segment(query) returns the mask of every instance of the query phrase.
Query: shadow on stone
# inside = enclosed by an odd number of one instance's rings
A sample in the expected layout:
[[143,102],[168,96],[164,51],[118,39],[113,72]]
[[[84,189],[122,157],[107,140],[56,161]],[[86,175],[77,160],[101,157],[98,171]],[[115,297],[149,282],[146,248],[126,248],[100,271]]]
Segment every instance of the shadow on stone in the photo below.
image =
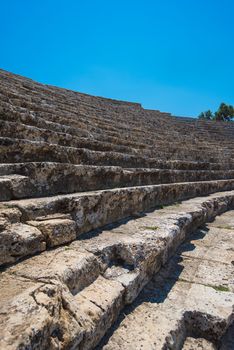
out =
[[145,302],[154,303],[163,303],[167,297],[169,293],[175,284],[178,280],[184,268],[181,263],[183,262],[182,253],[187,251],[191,251],[195,249],[195,245],[190,241],[195,240],[201,240],[205,236],[208,231],[207,226],[204,226],[198,230],[183,244],[179,247],[174,256],[172,256],[165,266],[160,269],[160,271],[155,274],[151,280],[140,293],[134,302],[130,305],[125,307],[119,316],[117,320],[109,330],[95,349],[96,350],[100,350],[106,345],[116,329],[120,326],[121,322],[140,305]]

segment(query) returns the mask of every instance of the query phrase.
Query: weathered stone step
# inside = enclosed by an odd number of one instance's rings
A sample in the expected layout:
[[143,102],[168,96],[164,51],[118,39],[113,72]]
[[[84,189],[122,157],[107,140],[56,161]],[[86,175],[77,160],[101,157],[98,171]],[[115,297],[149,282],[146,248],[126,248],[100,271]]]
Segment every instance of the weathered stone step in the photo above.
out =
[[[106,142],[102,142],[106,138],[102,132],[101,143],[95,142],[92,140],[79,139],[67,133],[68,132],[63,130],[57,131],[51,131],[27,125],[14,122],[5,121],[1,120],[1,136],[11,137],[12,133],[12,127],[16,128],[18,138],[25,138],[31,140],[46,141],[63,145],[68,145],[76,147],[86,147],[92,149],[96,146],[96,150],[108,150],[113,149],[122,152],[127,152],[128,149],[123,145],[111,145]],[[189,154],[193,152],[195,156],[199,156],[198,148],[202,148],[203,152],[207,147],[207,153],[212,155],[211,145],[202,147],[202,145],[194,147],[189,141],[184,149],[184,143],[178,142],[178,146],[174,139],[173,146],[166,146],[166,141],[164,138],[164,150],[162,147],[158,148],[159,145],[153,140],[150,140],[147,136],[147,141],[144,141],[149,143],[148,148],[153,154],[159,152],[160,148],[164,152],[169,154],[170,148],[174,149],[173,153],[177,153],[179,155],[183,155],[184,152]],[[229,152],[232,156],[231,150],[231,146],[229,143],[229,149],[227,146],[225,149],[224,145],[220,145],[220,149],[216,152],[216,156],[223,154],[224,157],[229,155]],[[125,135],[120,134],[117,140],[123,139]],[[134,149],[130,148],[128,153],[136,152]],[[134,144],[135,147],[138,147],[137,144]],[[153,144],[157,148],[152,147]],[[150,156],[150,153],[146,154],[146,155]],[[34,119],[32,124],[35,124]],[[142,141],[146,140],[145,137]],[[136,140],[139,139],[137,136]],[[144,145],[147,147],[147,144]],[[203,156],[204,158],[204,151]],[[131,135],[132,138],[132,132]],[[217,147],[217,141],[216,144]]]
[[0,137],[12,137],[12,130],[14,129],[18,139],[25,139],[31,141],[42,141],[48,142],[52,144],[56,144],[67,147],[86,148],[91,150],[100,151],[112,151],[124,153],[136,154],[138,151],[129,147],[112,144],[107,142],[99,141],[93,139],[73,136],[68,133],[57,132],[39,128],[32,126],[25,125],[21,123],[11,122],[6,122],[0,119]]
[[[132,148],[129,149],[130,154],[133,150],[132,147],[140,147],[142,148],[142,145],[145,149],[147,147],[152,150],[152,146],[143,145],[141,144],[133,144],[130,142],[124,143],[123,141],[114,140],[111,138],[112,139],[107,139],[108,142],[117,144],[113,148],[113,149],[117,147],[119,151],[121,151],[128,150],[124,147],[127,146]],[[197,146],[197,150],[196,149],[194,156],[192,153],[192,149],[190,153],[189,148],[189,143],[187,146],[188,149],[185,151],[188,153],[187,158],[188,156],[189,158],[191,152],[191,155],[195,160],[195,154],[198,153],[198,158],[200,157],[201,159],[201,153],[197,151],[200,148],[201,150],[201,146]],[[173,147],[175,153],[174,157],[182,157],[182,154],[180,150],[176,148],[176,143]],[[221,154],[224,154],[224,158],[226,156],[227,158],[228,154],[225,150],[226,148],[220,146],[220,150]],[[64,139],[60,137],[60,142],[70,142],[73,140],[70,140],[70,136],[68,134],[68,138]],[[43,137],[49,137],[48,131],[42,133]],[[104,144],[101,148],[106,148],[106,149],[111,147],[111,145]],[[93,145],[98,147],[98,144],[91,141],[91,145],[93,142]],[[99,135],[96,139],[100,139],[102,143],[103,138],[104,137],[100,138]],[[165,156],[167,150],[164,145],[164,150]],[[88,142],[84,140],[80,140],[79,143],[83,142]],[[230,150],[227,152],[231,152],[231,146],[229,144]],[[211,145],[210,145],[209,149],[212,149]],[[166,157],[170,157],[169,153]],[[119,146],[121,145],[118,144],[121,144],[126,146]],[[207,148],[207,145],[203,147]],[[217,152],[216,154],[216,159],[217,157]],[[205,156],[203,155],[202,155],[203,158]],[[89,145],[88,143],[88,147],[90,147]],[[223,150],[221,150],[221,148],[223,148]],[[156,150],[158,149],[157,147]],[[146,152],[145,150],[144,153]]]
[[[102,113],[107,110],[113,109],[113,104],[107,99],[102,99],[77,93],[63,89],[57,89],[32,82],[27,86],[27,89],[25,89],[25,82],[27,79],[21,77],[20,83],[17,84],[17,80],[14,75],[11,75],[11,79],[9,79],[9,76],[4,80],[3,91],[5,91],[7,86],[7,91],[14,87],[16,97],[17,95],[16,86],[18,90],[22,88],[22,92],[25,96],[26,93],[35,97],[37,96],[37,90],[41,102],[45,103],[44,102],[48,96],[53,96],[55,106],[57,101],[62,97],[61,104],[65,104],[70,105],[72,104],[77,107],[77,103],[81,103],[88,106],[87,102],[84,103],[85,99],[93,102],[92,108],[87,110],[89,115],[93,108],[93,112],[94,111],[99,108],[100,102],[104,108],[99,112]],[[168,114],[164,113],[159,113],[155,111],[148,112],[138,108],[134,108],[134,113],[143,113],[144,117],[147,118],[147,122],[154,121],[156,116],[161,117],[165,120],[170,121],[174,119],[168,118]],[[126,109],[129,115],[129,119],[132,118],[134,121],[134,116],[131,117],[131,114],[132,109]],[[225,129],[225,123],[215,123],[221,125]],[[1,77],[4,77],[4,72],[1,72]],[[47,106],[53,101],[49,101],[45,106]],[[175,118],[177,124],[179,119],[180,118]],[[67,109],[70,113],[71,108]],[[119,103],[117,100],[114,104]],[[192,122],[195,124],[197,121]],[[31,86],[32,90],[29,90]],[[120,105],[123,105],[122,101]],[[200,121],[199,124],[203,124]],[[14,80],[14,84],[12,83]],[[118,109],[115,110],[118,111]]]
[[[9,137],[13,136],[12,132],[13,128],[18,138],[23,138],[36,141],[48,141],[53,143],[57,143],[63,145],[79,147],[79,143],[81,145],[86,142],[85,146],[87,146],[88,142],[92,143],[96,142],[93,146],[96,146],[98,151],[98,145],[97,141],[93,139],[87,138],[83,138],[78,131],[76,136],[76,129],[70,133],[70,130],[64,130],[63,125],[61,125],[61,130],[48,130],[49,124],[41,125],[35,125],[35,119],[38,124],[38,119],[33,118],[29,124],[25,123],[27,120],[22,119],[21,123],[13,121],[8,121],[4,120],[0,120],[1,130],[1,136]],[[165,149],[166,143],[165,137],[163,141],[156,141],[152,142],[153,147],[147,144],[140,143],[133,143],[133,147],[142,149],[143,147],[152,152],[156,148],[154,147],[159,147],[165,151],[171,148],[178,151],[185,151],[184,142],[174,140],[173,145],[168,145]],[[195,144],[188,141],[186,149],[190,149],[191,153],[193,151],[205,150],[211,152],[211,144],[201,143]],[[131,142],[127,147],[121,145],[121,141],[119,139],[120,146],[113,142],[116,138],[112,139],[107,138],[107,141],[103,142],[105,138],[102,134],[102,142],[103,146],[107,147],[109,143],[123,151],[127,152],[131,146]],[[222,148],[217,152],[229,152],[231,155],[232,146],[230,142],[228,147],[223,145]],[[53,122],[51,128],[54,129],[54,124]],[[12,120],[16,119],[12,115]],[[110,150],[110,144],[109,147]]]
[[[48,95],[48,91],[44,96],[39,93],[37,97],[34,92],[33,97],[29,97],[31,92],[30,89],[25,92],[25,90],[23,90],[21,95],[19,91],[12,93],[10,93],[8,88],[5,92],[6,87],[4,86],[1,93],[7,93],[7,100],[9,100],[15,104],[20,106],[27,107],[29,109],[33,109],[32,101],[35,106],[38,111],[38,106],[46,108],[48,111],[52,107],[56,109],[61,112],[69,113],[68,118],[72,113],[76,114],[78,109],[79,114],[81,111],[81,105],[83,108],[85,104],[83,103],[82,99],[78,100],[73,104],[72,99],[69,99],[68,104],[65,100],[61,101],[57,95],[53,101],[49,100],[45,105],[45,99]],[[111,111],[116,113],[116,110],[111,108],[110,104],[106,104],[105,108],[100,109],[97,103],[94,103],[94,105],[92,108],[82,110],[88,115],[92,116],[93,112],[95,117],[98,114],[109,121],[112,119],[109,116]],[[122,122],[126,125],[126,118],[120,118],[120,114],[116,114],[118,117],[118,122]],[[94,98],[95,102],[99,99],[98,98]],[[54,109],[50,112],[57,112]],[[68,109],[63,109],[66,105]],[[135,125],[139,125],[135,120]],[[129,115],[129,108],[128,110],[127,110]],[[105,113],[107,115],[107,119],[106,117]],[[162,113],[158,113],[159,115]],[[133,120],[134,123],[134,117]]]
[[[234,179],[231,180],[224,180],[201,182],[166,184],[113,189],[99,191],[78,193],[40,198],[10,201],[1,203],[0,217],[0,265],[8,264],[16,261],[28,255],[32,255],[52,246],[64,244],[87,232],[137,213],[156,207],[198,196],[205,195],[219,191],[234,190]],[[69,220],[71,228],[63,235],[63,220],[54,222],[54,215],[56,215],[56,219],[60,219],[63,214],[70,214]],[[42,225],[41,220],[47,221]],[[47,220],[53,220],[49,223]],[[46,231],[43,230],[46,225]]]
[[[38,100],[32,103],[31,101],[21,97],[20,95],[17,95],[17,98],[6,98],[8,99],[0,98],[5,103],[1,104],[10,110],[13,105],[15,110],[19,110],[23,108],[35,112],[39,112],[41,115],[46,116],[46,119],[52,121],[54,120],[56,114],[59,121],[63,121],[66,123],[71,123],[78,126],[83,124],[83,126],[93,123],[95,125],[107,130],[117,131],[118,129],[127,130],[126,125],[126,119],[121,121],[118,117],[118,123],[114,122],[116,118],[110,118],[118,114],[114,113],[110,110],[106,116],[107,110],[101,110],[96,106],[94,110],[81,110],[82,100],[72,108],[71,101],[69,101],[68,109],[64,109],[64,103],[59,103],[59,99],[55,101],[55,105],[50,105],[42,103],[42,97],[38,95]],[[135,126],[131,125],[134,130],[140,133],[142,133],[138,125],[135,121]],[[146,130],[152,131],[146,125]],[[89,117],[87,120],[87,115]],[[79,116],[79,119],[76,117]],[[95,112],[94,114],[91,112]]]
[[[84,124],[79,124],[80,122],[77,125],[77,116],[75,116],[75,118],[70,125],[74,126],[74,125],[78,126],[78,130],[82,130],[79,128],[86,128],[86,124],[88,123],[92,126],[89,130],[89,132],[91,131],[92,133],[96,130],[97,133],[105,133],[105,130],[101,128],[100,130],[95,128],[88,120],[88,118],[84,119]],[[119,135],[119,129],[117,124],[116,132],[117,130],[117,134],[113,133],[111,133],[112,137],[117,136],[121,138],[125,137],[124,136],[124,132],[122,131]],[[8,115],[8,119],[9,117],[10,119],[12,112],[10,107],[7,108],[10,110],[8,112],[6,107],[4,111],[4,116]],[[51,113],[47,113],[50,117],[49,119],[55,121],[53,122],[57,122],[59,118],[58,115],[54,116],[51,116]],[[132,137],[134,133],[134,130],[131,130],[131,135],[129,132],[129,128],[126,129],[127,133],[127,137],[131,136]],[[152,134],[152,138],[151,140],[148,134],[147,138],[151,144],[152,143],[156,135]],[[66,124],[68,119],[69,119],[69,116],[65,116],[67,117],[62,120],[59,121],[63,124]],[[170,131],[170,138],[173,135],[174,140],[175,138],[175,134],[173,129],[171,130]],[[191,138],[191,133],[190,131],[189,136],[187,143],[195,138]],[[164,130],[164,129],[167,130],[167,128],[163,128],[160,130],[162,134]],[[183,135],[184,140],[186,136],[184,132]],[[144,142],[144,139],[145,131],[142,139]],[[71,128],[67,124],[66,128]],[[139,134],[136,139],[137,140],[138,139],[139,141]],[[38,117],[40,116],[37,116],[36,120],[40,119]],[[217,136],[215,141],[217,145]],[[9,120],[14,120],[16,119],[12,118]],[[106,131],[111,128],[108,127]],[[30,117],[28,114],[27,119]],[[180,130],[180,135],[182,131],[183,130]],[[40,115],[42,115],[42,112],[40,112]],[[47,112],[43,112],[44,115]],[[79,115],[79,119],[80,121],[80,117]],[[34,118],[34,122],[35,124],[35,120]],[[11,110],[10,114],[9,113]]]
[[19,198],[26,197],[30,195],[30,191],[28,191],[27,186],[29,182],[29,178],[26,176],[21,175],[17,174],[11,174],[7,175],[0,175],[0,201],[3,201],[15,198]]
[[[77,129],[73,127],[66,125],[61,125],[61,128],[59,128],[59,124],[55,123],[51,123],[45,122],[42,118],[38,117],[35,118],[30,115],[25,116],[23,119],[21,115],[20,117],[23,123],[35,125],[40,128],[45,128],[54,129],[55,126],[55,132],[68,132],[75,136],[77,134],[82,136],[81,132],[86,132],[88,137],[90,133],[95,139],[103,141],[103,139],[109,142],[112,142],[113,138],[116,138],[116,134],[110,134],[113,136],[107,138],[106,134],[102,130],[101,135],[101,139],[100,136],[100,132],[93,128],[88,131],[80,128]],[[126,139],[123,133],[118,134],[117,140],[119,145],[125,145],[130,147],[143,148],[140,143],[138,147],[139,140],[139,136],[133,137],[133,130],[129,135],[129,131]],[[155,143],[155,135],[153,139],[148,138],[148,135],[146,139],[144,133],[144,138],[140,141],[147,144],[151,149],[153,145],[158,146]],[[187,146],[194,143],[194,138],[191,138],[191,133],[187,141],[184,134],[183,137],[183,141],[187,143]],[[220,144],[220,148],[228,147],[231,148],[231,139],[225,147],[224,143]],[[167,135],[169,145],[172,137],[172,133]],[[173,147],[176,148],[176,139],[173,134],[174,143],[173,141]],[[180,137],[177,142],[179,147],[181,144]],[[11,114],[9,115],[11,116],[10,120],[15,120]],[[212,150],[212,144],[210,144],[209,149]],[[163,139],[165,144],[166,140],[164,135]],[[215,141],[215,146],[217,146],[217,138]],[[135,142],[129,142],[129,136],[131,140]],[[163,131],[161,129],[161,138]],[[55,118],[56,123],[58,118]],[[196,148],[200,147],[197,144]],[[200,142],[200,143],[202,147],[202,142]],[[122,141],[125,139],[125,142]],[[42,120],[42,122],[39,121]]]
[[[224,127],[222,124],[222,129],[223,131]],[[48,107],[47,104],[45,107],[49,108]],[[58,100],[57,103],[58,105]],[[89,114],[88,112],[87,114]],[[60,107],[61,109],[61,106]],[[69,111],[70,111],[70,110],[69,109]],[[140,129],[139,128],[139,130],[140,130]],[[150,130],[150,129],[149,128],[149,130]]]
[[[72,135],[83,136],[90,137],[91,133],[95,139],[103,141],[103,135],[99,136],[99,133],[93,132],[88,131],[83,129],[71,127],[66,125],[62,125],[57,123],[52,122],[48,122],[39,116],[32,116],[31,114],[21,115],[19,112],[15,117],[11,110],[9,116],[6,111],[2,116],[5,120],[7,115],[7,120],[14,121],[20,119],[22,123],[34,126],[45,129],[48,129],[52,131],[60,132],[65,133],[69,133]],[[132,142],[123,140],[123,134],[121,134],[121,139],[119,136],[116,140],[115,144],[125,146],[136,148],[142,148],[144,144],[139,144],[139,136],[137,139],[138,142]],[[191,134],[188,140],[185,140],[185,135],[182,140],[187,143],[187,145],[191,144],[191,140],[194,141],[194,138],[191,138]],[[109,137],[105,136],[105,140],[108,142],[113,143],[115,137]],[[155,135],[153,140],[149,140],[147,136],[148,147],[155,143]],[[47,130],[43,136],[48,138],[50,134],[45,136],[50,132]],[[176,148],[176,144],[175,137],[173,137],[174,141],[173,143],[173,147]],[[228,147],[231,148],[230,141],[229,139]],[[211,143],[210,146],[204,146],[210,148],[208,149],[212,149]],[[163,137],[164,143],[166,142],[165,137]],[[217,139],[215,142],[215,146],[217,146]],[[182,144],[178,140],[178,145]],[[170,133],[170,141],[172,136]],[[145,142],[145,138],[141,141]],[[223,143],[220,147],[224,147]],[[199,148],[198,144],[196,147]],[[203,143],[200,142],[202,146]],[[132,139],[132,132],[131,137]]]
[[138,350],[143,349],[161,350],[166,349],[178,349],[189,350],[193,349],[210,350],[219,349],[232,350],[234,345],[233,332],[228,344],[225,335],[233,322],[234,290],[233,276],[234,242],[234,211],[230,211],[217,217],[214,222],[197,231],[178,250],[175,256],[171,258],[158,274],[154,274],[153,278],[143,290],[133,304],[123,310],[116,325],[109,332],[97,349],[113,350],[120,349]]
[[[17,137],[37,141],[45,141],[53,143],[57,143],[61,145],[78,147],[85,147],[90,149],[101,150],[111,150],[115,151],[132,153],[136,153],[136,150],[131,148],[131,143],[129,143],[128,147],[119,145],[115,143],[111,143],[112,139],[107,142],[97,142],[96,140],[84,138],[73,136],[66,132],[51,131],[43,128],[32,126],[26,125],[22,123],[11,122],[1,120],[1,136],[10,137],[12,134],[12,127],[17,131]],[[150,155],[150,151],[156,153],[155,148],[151,146],[142,144],[133,144],[134,147],[147,148],[147,154],[144,150],[145,155]],[[196,152],[200,149],[204,152],[206,148],[210,150],[210,146],[206,145],[202,146],[202,145],[196,147],[196,149],[191,148],[191,150],[187,149],[190,147],[188,143],[186,148],[186,152]],[[165,148],[165,139],[163,143],[154,143],[159,151],[159,147],[164,152],[169,152],[170,147]],[[173,147],[173,152],[177,151],[178,152],[185,151],[181,146],[181,142],[177,145],[174,140]],[[225,147],[222,152],[220,149],[220,154],[224,154]],[[230,144],[228,150],[231,154]],[[102,135],[102,141],[105,137]],[[225,150],[225,155],[227,153]],[[34,121],[31,123],[34,124]]]
[[[72,134],[77,133],[70,129],[76,129],[81,134],[106,134],[105,131],[94,125],[88,122],[82,122],[77,119],[76,122],[71,123],[67,117],[61,117],[60,115],[56,115],[56,113],[52,114],[47,113],[42,111],[31,111],[27,109],[17,109],[11,110],[13,109],[7,106],[6,107],[6,103],[1,103],[0,107],[1,117],[7,120],[14,122],[18,119],[16,119],[17,114],[21,120],[26,124],[30,124],[38,126],[46,125],[48,128],[53,130],[54,128],[59,129],[58,132],[64,132],[64,130],[68,130],[72,131]],[[111,136],[119,136],[119,134],[115,132],[108,132],[107,134]],[[46,115],[49,114],[50,118],[45,118],[44,115]]]
[[125,169],[119,167],[97,166],[77,165],[61,163],[54,163],[46,162],[38,163],[35,162],[31,163],[22,163],[0,164],[0,201],[5,201],[15,199],[35,197],[43,197],[51,195],[86,191],[101,190],[115,188],[172,183],[232,179],[234,178],[234,170],[186,170],[133,168]]
[[[209,146],[201,146],[194,149],[192,145],[186,144],[186,149],[181,144],[177,145],[173,142],[173,146],[166,146],[165,142],[161,145],[155,144],[156,148],[150,146],[149,148],[140,151],[136,149],[111,143],[73,136],[69,134],[42,129],[32,126],[25,125],[21,123],[11,122],[0,120],[0,137],[12,137],[12,129],[14,129],[18,139],[25,139],[31,141],[43,141],[68,147],[70,146],[78,148],[85,148],[97,151],[112,151],[131,154],[138,154],[149,157],[164,155],[168,158],[171,158],[173,154],[178,154],[178,157],[186,157],[191,156],[195,159],[202,156],[202,159],[209,157],[212,158],[213,154]],[[216,158],[232,158],[233,153],[230,145],[227,149],[223,147],[218,150],[215,155]],[[101,139],[104,139],[103,135]]]
[[[16,100],[19,104],[23,104],[26,108],[27,103],[30,110],[30,103],[33,102],[37,106],[41,104],[41,97],[38,93],[38,96],[34,94],[30,97],[30,90],[25,91],[25,90],[16,93],[14,92],[9,92],[9,90],[6,91],[5,87],[1,88],[1,83],[0,85],[0,92],[1,100],[8,104],[12,103],[12,97],[17,99]],[[118,125],[125,127],[127,123],[131,127],[135,129],[140,130],[139,125],[140,124],[133,120],[127,120],[122,118],[117,118],[113,119],[108,113],[107,115],[105,110],[101,110],[99,111],[98,105],[95,109],[95,114],[97,114],[98,110],[103,119],[101,119],[95,115],[92,115],[92,121],[100,123],[101,121],[105,122],[109,122],[111,124]],[[70,102],[61,101],[57,97],[55,102],[58,109],[60,113],[65,104],[69,103],[69,107],[73,105],[72,99],[68,101]],[[74,109],[73,113],[69,111],[69,117],[72,115],[76,115],[77,111],[77,107],[78,103],[82,105],[82,101],[75,101],[74,105]],[[86,118],[86,124],[87,122],[87,115],[79,111],[79,116]],[[93,114],[88,111],[87,113],[88,115]],[[115,119],[119,119],[116,124]],[[51,103],[51,100],[48,100],[48,103]],[[120,116],[117,113],[116,115],[118,117]]]
[[17,94],[19,90],[22,90],[23,94],[27,93],[30,95],[35,96],[39,94],[42,98],[41,101],[44,104],[48,104],[50,105],[52,101],[46,102],[49,97],[54,99],[56,101],[61,99],[63,103],[69,102],[69,105],[72,101],[76,106],[77,102],[82,102],[82,106],[88,107],[95,111],[97,107],[98,108],[108,107],[110,109],[121,111],[128,110],[126,111],[131,111],[132,109],[137,110],[142,106],[138,103],[134,103],[92,96],[85,94],[52,86],[47,85],[38,83],[27,78],[18,76],[14,74],[1,70],[1,80],[3,88],[3,91],[5,91],[7,86],[7,92],[13,91]]
[[[71,135],[75,135],[75,136],[88,138],[96,140],[103,140],[103,136],[99,133],[91,132],[87,130],[78,128],[71,127],[66,125],[53,122],[49,122],[45,120],[39,116],[35,116],[28,113],[29,114],[22,113],[22,114],[5,111],[1,116],[4,120],[13,121],[17,120],[24,124],[34,126],[39,128],[58,132],[67,133]],[[115,138],[105,135],[106,142],[113,143],[117,145],[128,147],[137,148],[141,149],[147,147],[143,144],[138,142],[133,142],[129,140],[125,140],[117,138]]]
[[[30,139],[35,141],[44,140],[48,142],[57,143],[63,145],[79,147],[86,147],[90,149],[101,150],[110,150],[128,153],[135,153],[138,151],[134,147],[142,149],[140,153],[151,157],[159,152],[164,153],[167,157],[171,157],[172,153],[179,154],[180,158],[182,155],[187,156],[191,154],[195,160],[196,155],[201,158],[201,150],[203,159],[205,150],[207,156],[208,152],[212,158],[211,145],[204,145],[201,143],[194,148],[193,144],[187,142],[185,149],[184,147],[184,143],[174,141],[172,146],[166,145],[166,141],[164,138],[164,142],[156,143],[154,142],[155,148],[151,145],[134,143],[128,142],[124,144],[120,139],[106,138],[102,135],[101,137],[94,136],[99,142],[85,138],[77,137],[71,135],[69,130],[63,130],[63,132],[44,130],[48,125],[42,125],[42,129],[37,127],[33,128],[27,125],[16,123],[2,121],[2,136],[11,136],[13,126],[17,131],[17,138],[23,138]],[[232,147],[229,142],[228,149],[222,145],[217,153],[216,151],[216,159],[218,155],[224,157],[232,156]],[[32,123],[33,125],[35,119],[38,123],[38,118],[34,118]],[[104,138],[107,142],[103,142]]]
[[[199,226],[210,220],[215,216],[233,207],[234,203],[234,191],[223,193],[217,193],[208,197],[198,198],[148,213],[127,222],[120,222],[118,226],[104,229],[97,234],[75,242],[67,246],[55,249],[21,262],[15,266],[9,268],[0,275],[1,283],[0,348],[6,350],[25,349],[49,349],[58,348],[62,350],[67,349],[93,349],[112,325],[125,305],[131,303],[137,296],[144,286],[168,259],[188,235]],[[223,305],[229,308],[231,293]]]
[[46,142],[32,141],[0,137],[0,163],[19,162],[32,162],[36,161],[39,162],[46,161],[68,163],[94,165],[102,165],[106,166],[109,165],[125,167],[141,167],[160,168],[175,167],[178,169],[225,169],[233,169],[234,167],[232,161],[224,163],[221,158],[217,163],[213,164],[208,162],[195,162],[177,159],[176,161],[168,162],[155,158],[138,157],[133,155],[114,152],[108,152],[94,151],[83,148],[67,147],[50,144]]
[[21,111],[16,111],[2,107],[0,105],[0,113],[2,119],[6,121],[10,121],[13,122],[16,120],[24,124],[34,126],[48,130],[50,130],[60,132],[68,132],[68,133],[83,137],[88,137],[90,134],[87,130],[79,128],[69,127],[71,126],[61,124],[57,122],[54,122],[48,121],[38,115],[37,114],[30,111],[25,110]]
[[[6,137],[11,137],[12,133],[10,133],[13,126],[21,136],[26,138],[30,136],[30,132],[33,132],[32,137],[39,140],[39,137],[42,141],[46,138],[51,140],[51,142],[58,142],[58,138],[63,136],[66,142],[71,135],[76,136],[76,131],[78,130],[77,136],[81,137],[80,129],[68,127],[64,128],[64,124],[52,123],[47,122],[42,124],[38,121],[43,118],[36,118],[29,114],[25,116],[20,115],[20,124],[18,116],[13,117],[14,115],[10,114],[11,118],[5,118],[5,114],[0,122],[1,122],[1,128],[2,136],[5,134]],[[194,143],[194,140],[189,140],[188,146],[193,147],[193,144],[197,148],[208,149],[209,145],[200,143],[198,144]],[[158,142],[157,140],[155,143],[155,136],[153,141],[149,139],[152,145],[159,146],[163,146],[165,143],[165,137],[160,139],[163,141]],[[173,145],[175,149],[178,145],[179,149],[182,145],[181,140],[179,142],[174,140]],[[137,148],[142,148],[143,144],[135,143]],[[55,130],[49,130],[51,125],[56,125]],[[99,137],[99,133],[95,134],[95,136],[92,132],[92,136]],[[105,133],[102,133],[102,139],[105,139]],[[149,147],[149,145],[145,144],[151,150],[153,146]],[[131,136],[132,138],[133,131],[131,131]],[[59,130],[59,124],[62,127]],[[17,123],[15,120],[17,117]],[[146,132],[144,136],[145,139]],[[139,137],[136,138],[139,140]],[[85,135],[88,136],[88,134]],[[148,141],[148,135],[147,138]]]
[[[114,143],[118,144],[120,141],[122,145],[129,146],[135,148],[143,149],[152,147],[152,144],[163,146],[170,144],[176,147],[177,145],[181,147],[182,144],[187,144],[197,148],[198,149],[203,147],[213,149],[213,147],[217,147],[217,143],[222,147],[226,148],[230,145],[231,150],[233,146],[233,140],[228,142],[223,140],[219,143],[216,141],[210,141],[205,138],[201,138],[200,140],[194,139],[191,140],[191,133],[189,139],[183,138],[183,140],[179,137],[173,137],[173,145],[171,142],[172,137],[169,137],[169,133],[166,135],[161,133],[157,135],[156,134],[153,143],[151,140],[145,139],[139,143],[139,137],[138,142],[128,139],[121,139],[114,137],[112,137],[105,135],[105,139],[107,142]],[[92,134],[97,140],[102,139],[100,135]]]

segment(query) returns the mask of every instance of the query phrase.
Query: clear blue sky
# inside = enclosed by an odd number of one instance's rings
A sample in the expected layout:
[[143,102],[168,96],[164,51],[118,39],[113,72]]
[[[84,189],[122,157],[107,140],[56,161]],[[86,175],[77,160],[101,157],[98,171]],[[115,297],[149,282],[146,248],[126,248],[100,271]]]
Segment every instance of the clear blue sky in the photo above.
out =
[[209,108],[216,109],[221,101],[234,104],[234,0],[228,0],[133,0],[89,0],[11,0],[1,0],[0,5],[1,20],[0,25],[1,40],[0,45],[0,67],[7,70],[29,77],[41,82],[68,88],[91,94],[139,102],[145,107],[169,111],[176,115],[195,116],[200,112]]

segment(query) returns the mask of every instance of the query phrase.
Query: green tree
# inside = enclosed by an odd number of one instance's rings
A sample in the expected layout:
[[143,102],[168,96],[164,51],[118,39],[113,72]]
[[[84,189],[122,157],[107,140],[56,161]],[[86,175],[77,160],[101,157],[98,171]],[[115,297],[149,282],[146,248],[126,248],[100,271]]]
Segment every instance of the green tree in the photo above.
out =
[[212,114],[211,110],[206,111],[201,113],[200,114],[198,117],[200,119],[212,120],[214,117],[213,112]]
[[219,108],[215,114],[215,120],[224,121],[230,121],[233,117],[234,119],[234,107],[230,105],[224,104],[226,103],[221,103],[219,107]]
[[213,114],[211,110],[208,110],[204,112],[200,113],[201,114],[197,117],[200,119],[210,120],[225,121],[229,121],[233,119],[234,119],[234,108],[232,105],[228,105],[224,103],[221,103],[217,111]]

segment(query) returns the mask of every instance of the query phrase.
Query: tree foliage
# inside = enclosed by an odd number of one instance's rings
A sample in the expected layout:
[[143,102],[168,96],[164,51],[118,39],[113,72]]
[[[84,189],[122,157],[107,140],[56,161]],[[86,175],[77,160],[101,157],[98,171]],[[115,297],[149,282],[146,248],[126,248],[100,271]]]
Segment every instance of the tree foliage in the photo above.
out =
[[212,114],[211,110],[207,110],[207,111],[200,113],[201,114],[197,117],[200,119],[212,120],[214,117],[213,112]]
[[234,108],[232,105],[228,105],[224,103],[221,103],[217,111],[214,113],[210,110],[200,113],[201,114],[197,117],[200,119],[210,120],[225,121],[229,121],[233,119],[234,119]]

